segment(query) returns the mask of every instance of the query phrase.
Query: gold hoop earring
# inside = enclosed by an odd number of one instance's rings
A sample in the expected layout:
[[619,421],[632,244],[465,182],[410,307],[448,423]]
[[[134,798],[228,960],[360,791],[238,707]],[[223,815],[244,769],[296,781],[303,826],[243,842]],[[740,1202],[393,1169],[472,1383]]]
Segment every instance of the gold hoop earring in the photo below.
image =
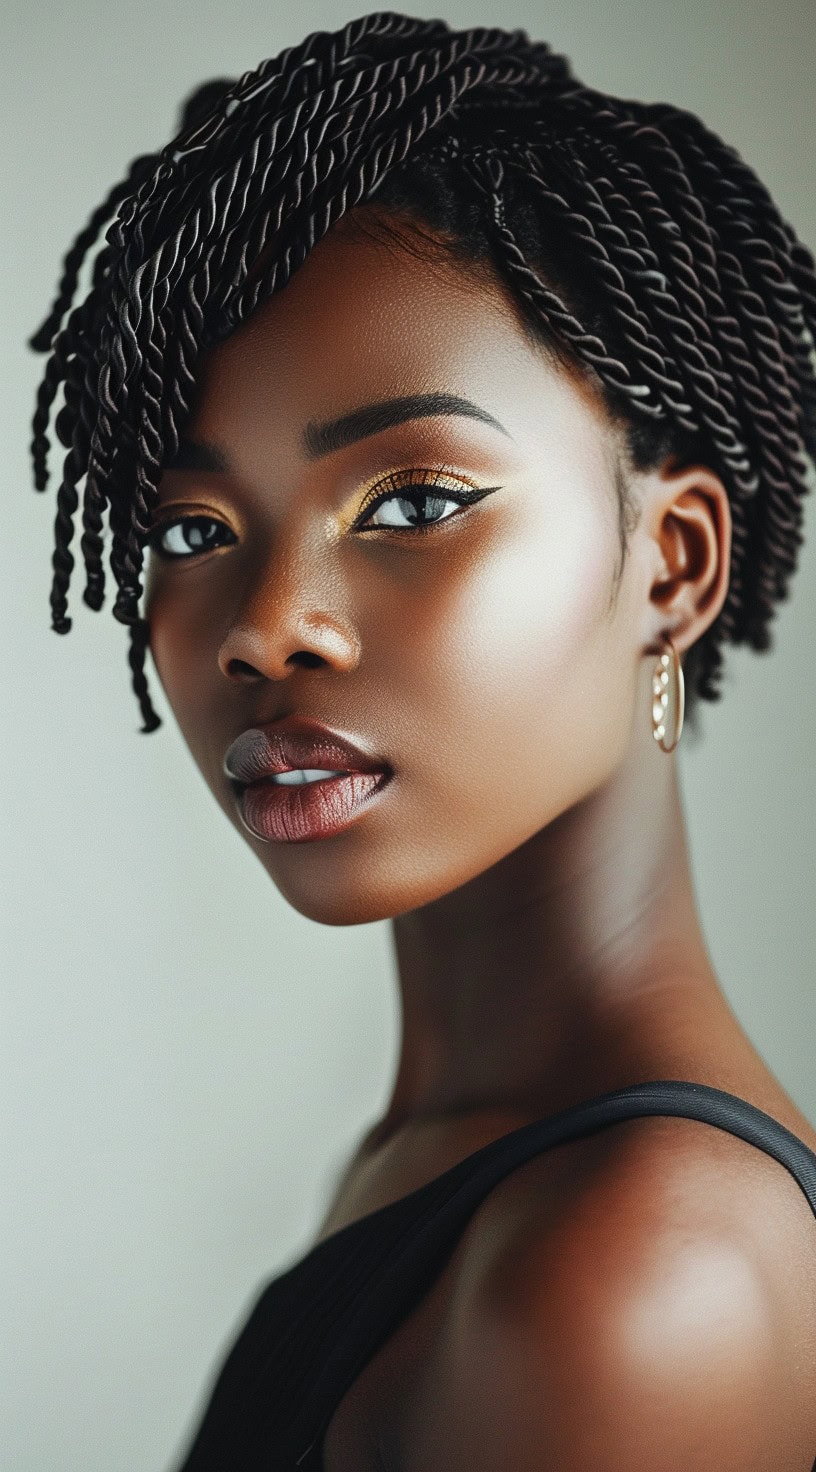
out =
[[[652,715],[653,735],[663,751],[669,754],[675,749],[679,741],[683,726],[685,698],[684,676],[679,656],[669,636],[663,636],[667,647],[660,656],[654,671],[652,683]],[[669,700],[670,666],[673,672],[673,706],[675,726],[674,738],[669,745],[664,740],[666,731],[665,720]]]

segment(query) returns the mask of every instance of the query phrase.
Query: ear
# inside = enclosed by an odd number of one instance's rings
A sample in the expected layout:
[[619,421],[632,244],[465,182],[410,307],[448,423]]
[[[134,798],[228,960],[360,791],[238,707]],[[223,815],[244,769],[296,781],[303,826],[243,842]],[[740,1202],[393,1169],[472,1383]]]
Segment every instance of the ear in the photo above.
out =
[[660,469],[647,473],[641,526],[649,540],[651,582],[645,635],[652,642],[647,652],[660,653],[662,635],[668,633],[680,654],[692,646],[715,620],[725,600],[729,583],[732,530],[731,510],[727,491],[716,473],[703,464],[676,468],[674,459],[669,459]]

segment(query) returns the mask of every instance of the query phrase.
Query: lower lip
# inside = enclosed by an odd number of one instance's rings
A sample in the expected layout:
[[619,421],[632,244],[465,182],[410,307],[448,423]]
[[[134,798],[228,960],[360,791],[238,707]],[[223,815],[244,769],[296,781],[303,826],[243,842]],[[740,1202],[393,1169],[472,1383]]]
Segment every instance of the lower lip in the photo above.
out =
[[391,774],[386,771],[360,772],[298,784],[277,784],[269,780],[256,781],[244,788],[239,797],[239,806],[244,824],[258,839],[290,842],[312,841],[342,832],[358,818],[373,795],[383,787]]

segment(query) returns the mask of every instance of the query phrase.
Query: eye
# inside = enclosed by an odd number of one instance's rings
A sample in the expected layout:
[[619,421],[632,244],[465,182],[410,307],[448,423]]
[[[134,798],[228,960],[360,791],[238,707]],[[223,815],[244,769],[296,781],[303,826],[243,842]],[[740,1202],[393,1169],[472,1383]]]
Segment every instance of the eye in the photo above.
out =
[[[453,518],[455,511],[445,514],[445,507],[461,508],[473,504],[500,487],[466,488],[451,480],[450,486],[443,484],[444,478],[427,471],[409,471],[389,476],[385,482],[380,482],[372,499],[363,509],[354,525],[357,530],[423,530]],[[374,513],[382,512],[381,520],[373,520]]]
[[223,523],[208,515],[196,514],[164,521],[154,528],[147,540],[147,545],[161,558],[168,560],[183,560],[209,550],[215,546],[228,544],[215,538],[212,531],[223,533],[235,540],[231,532]]
[[[354,530],[424,531],[440,522],[451,520],[458,510],[474,503],[501,487],[468,488],[448,477],[437,472],[412,470],[395,473],[380,481],[354,524]],[[219,546],[233,544],[237,539],[222,521],[207,514],[197,513],[162,520],[153,527],[146,544],[162,561],[189,560]],[[380,519],[374,520],[375,513],[381,513]]]

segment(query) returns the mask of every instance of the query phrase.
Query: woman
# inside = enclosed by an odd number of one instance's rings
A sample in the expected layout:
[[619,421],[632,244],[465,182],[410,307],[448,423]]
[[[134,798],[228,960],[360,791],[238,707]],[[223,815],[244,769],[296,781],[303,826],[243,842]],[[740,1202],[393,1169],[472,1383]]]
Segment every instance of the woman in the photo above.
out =
[[[392,918],[403,1013],[401,1054],[389,1105],[350,1161],[311,1251],[266,1287],[220,1373],[183,1468],[526,1472],[631,1469],[809,1472],[816,1449],[816,1134],[754,1049],[720,990],[697,915],[674,752],[701,699],[716,700],[725,643],[770,648],[769,623],[794,571],[816,431],[815,265],[750,169],[691,114],[597,94],[574,79],[566,61],[519,31],[473,30],[381,12],[309,38],[236,81],[208,82],[187,102],[179,133],[159,155],[138,157],[73,245],[53,310],[31,344],[50,353],[35,417],[35,482],[45,487],[50,405],[65,384],[55,430],[68,451],[58,497],[52,626],[66,633],[73,525],[82,477],[86,604],[103,605],[102,514],[109,508],[116,617],[129,626],[132,679],[147,732],[158,727],[143,666],[147,648],[192,754],[218,802],[293,907],[324,925]],[[86,299],[69,313],[83,257],[109,219]]]

